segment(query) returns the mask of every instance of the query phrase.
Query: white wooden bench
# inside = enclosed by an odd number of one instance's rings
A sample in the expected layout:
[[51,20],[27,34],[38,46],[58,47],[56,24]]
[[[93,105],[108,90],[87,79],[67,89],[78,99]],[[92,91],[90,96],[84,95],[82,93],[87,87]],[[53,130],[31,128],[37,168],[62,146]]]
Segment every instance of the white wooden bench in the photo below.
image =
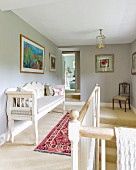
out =
[[35,138],[34,143],[35,144],[37,145],[38,141],[38,120],[57,106],[63,103],[63,112],[65,112],[65,89],[64,85],[58,85],[50,86],[53,88],[50,90],[57,89],[63,91],[61,94],[62,95],[50,96],[46,96],[44,95],[45,91],[45,86],[42,84],[38,82],[31,82],[33,83],[28,83],[24,86],[20,88],[10,88],[5,91],[5,92],[7,95],[7,110],[8,122],[9,140],[12,142],[14,142],[14,136],[15,136],[13,132],[14,126],[14,120],[28,120],[32,121],[32,123],[34,130],[34,134]]

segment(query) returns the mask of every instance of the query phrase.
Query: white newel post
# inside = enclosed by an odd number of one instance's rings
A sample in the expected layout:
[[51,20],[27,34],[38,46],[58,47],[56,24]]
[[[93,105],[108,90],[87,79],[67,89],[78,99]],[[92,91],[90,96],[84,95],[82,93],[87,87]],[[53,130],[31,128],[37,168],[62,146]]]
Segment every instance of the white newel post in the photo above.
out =
[[71,110],[70,114],[71,120],[69,123],[68,129],[68,133],[69,139],[71,142],[71,153],[72,161],[71,170],[78,170],[78,149],[79,137],[80,121],[77,120],[78,116],[79,116],[79,112],[76,110]]

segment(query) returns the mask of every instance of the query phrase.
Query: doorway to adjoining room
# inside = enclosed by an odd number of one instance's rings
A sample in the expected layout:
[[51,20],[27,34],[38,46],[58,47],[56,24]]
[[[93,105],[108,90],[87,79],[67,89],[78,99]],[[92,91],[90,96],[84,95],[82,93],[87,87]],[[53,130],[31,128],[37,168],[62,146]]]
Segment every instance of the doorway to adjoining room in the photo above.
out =
[[71,101],[71,99],[75,101],[80,101],[80,52],[78,51],[63,51],[62,54],[62,66],[63,74],[62,72],[63,77],[62,77],[63,79],[64,84],[65,82],[65,93],[66,99],[67,101]]
[[65,89],[68,90],[75,91],[75,53],[70,53],[72,54],[63,54],[64,58],[64,70],[65,84]]

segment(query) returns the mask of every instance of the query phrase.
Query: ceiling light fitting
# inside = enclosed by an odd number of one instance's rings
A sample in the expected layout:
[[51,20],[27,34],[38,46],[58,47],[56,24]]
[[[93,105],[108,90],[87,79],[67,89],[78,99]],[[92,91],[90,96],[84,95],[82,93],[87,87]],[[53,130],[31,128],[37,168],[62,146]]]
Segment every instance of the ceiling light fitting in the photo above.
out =
[[99,29],[100,33],[100,35],[96,37],[96,41],[97,45],[96,47],[99,49],[101,49],[105,48],[104,41],[105,37],[106,38],[103,34],[102,36],[102,30],[104,29]]

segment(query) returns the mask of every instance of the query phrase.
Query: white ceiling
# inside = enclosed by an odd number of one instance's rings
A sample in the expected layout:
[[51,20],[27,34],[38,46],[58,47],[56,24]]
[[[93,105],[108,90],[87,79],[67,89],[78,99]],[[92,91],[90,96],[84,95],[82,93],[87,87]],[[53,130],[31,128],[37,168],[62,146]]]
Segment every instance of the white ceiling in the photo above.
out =
[[96,36],[99,34],[98,29],[103,29],[103,33],[106,37],[106,44],[116,44],[129,43],[136,39],[136,0],[0,0],[0,9],[3,11],[7,10],[11,10],[20,17],[45,36],[59,46],[65,46],[88,45],[92,45],[96,44]]

